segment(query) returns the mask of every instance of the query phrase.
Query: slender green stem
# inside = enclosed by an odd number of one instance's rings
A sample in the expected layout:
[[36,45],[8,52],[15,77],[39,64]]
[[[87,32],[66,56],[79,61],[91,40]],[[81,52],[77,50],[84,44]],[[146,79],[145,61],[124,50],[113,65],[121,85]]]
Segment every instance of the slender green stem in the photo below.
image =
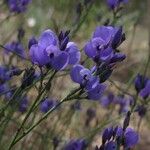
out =
[[16,133],[12,140],[12,143],[11,141],[10,145],[8,149],[11,149],[11,147],[19,134],[25,123],[32,112],[32,111],[34,108],[37,102],[38,102],[42,95],[45,91],[51,82],[57,71],[54,71],[54,72],[47,83],[45,87],[38,95],[36,99],[31,106],[24,119],[22,122],[22,123]]
[[[38,121],[31,127],[20,136],[21,137],[15,138],[17,137],[16,135],[14,139],[13,137],[13,140],[10,145],[8,149],[9,150],[19,141],[24,137],[36,127],[44,120],[55,110],[63,103],[71,99],[70,98],[70,97],[79,91],[81,88],[78,88],[74,90],[64,98],[55,106],[51,109]],[[73,97],[72,98],[73,100]]]

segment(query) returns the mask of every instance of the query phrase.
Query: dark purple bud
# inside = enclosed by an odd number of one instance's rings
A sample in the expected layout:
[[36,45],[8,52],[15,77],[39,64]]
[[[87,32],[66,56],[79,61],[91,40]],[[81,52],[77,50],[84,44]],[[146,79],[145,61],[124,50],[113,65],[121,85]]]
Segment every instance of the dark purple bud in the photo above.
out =
[[28,45],[28,49],[30,49],[32,45],[39,43],[38,42],[35,37],[33,37],[29,39]]
[[21,88],[22,87],[23,89],[31,85],[33,82],[35,78],[35,70],[32,66],[31,68],[25,70],[25,72],[23,76],[22,84]]
[[125,119],[123,123],[123,128],[124,132],[125,130],[129,125],[130,121],[130,117],[131,113],[129,110],[126,115]]
[[117,143],[113,141],[108,142],[105,146],[105,150],[117,150]]
[[111,59],[110,63],[114,63],[123,61],[126,57],[126,55],[121,53],[118,53],[114,54],[114,55]]
[[70,32],[70,30],[67,30],[64,35],[64,37],[65,37],[69,36]]
[[135,83],[135,88],[138,94],[145,86],[147,81],[147,78],[139,74],[138,74],[135,79],[134,85]]
[[53,140],[53,144],[54,150],[57,148],[60,142],[60,140],[56,137],[54,137]]
[[19,28],[21,29],[18,29],[18,41],[21,41],[25,34],[25,32],[23,28]]
[[112,48],[115,49],[121,44],[122,38],[122,30],[123,32],[122,27],[120,27],[116,33],[113,39],[112,44]]
[[104,66],[106,67],[102,67],[97,70],[97,75],[99,71],[100,74],[99,75],[100,81],[100,83],[102,83],[106,81],[111,75],[113,71],[109,66]]
[[63,50],[61,51],[65,50],[66,47],[69,41],[69,37],[67,35],[64,40],[62,42],[60,46],[60,50]]
[[22,70],[21,70],[18,68],[13,68],[13,69],[9,71],[9,73],[10,77],[14,76],[18,76],[22,74],[21,73],[24,71]]
[[140,96],[144,99],[146,100],[150,95],[150,80],[148,80],[145,86],[140,92]]
[[137,132],[135,132],[132,128],[128,128],[125,130],[124,137],[124,148],[126,149],[133,148],[139,141],[139,136]]
[[95,118],[96,114],[95,109],[89,108],[88,108],[86,113],[88,118],[92,118],[91,119]]
[[61,31],[58,36],[58,38],[60,42],[64,39],[64,35],[63,31]]
[[106,128],[103,133],[102,138],[102,143],[105,144],[107,140],[109,141],[113,135],[113,127],[108,127],[110,128]]
[[141,105],[137,106],[137,107],[135,111],[139,113],[137,114],[141,117],[144,117],[147,111],[147,108],[145,106]]

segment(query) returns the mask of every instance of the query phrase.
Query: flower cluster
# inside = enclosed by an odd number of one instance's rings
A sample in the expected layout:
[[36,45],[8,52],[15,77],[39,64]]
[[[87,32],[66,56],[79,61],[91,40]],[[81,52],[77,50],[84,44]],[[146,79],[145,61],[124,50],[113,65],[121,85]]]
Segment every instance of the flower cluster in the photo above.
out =
[[125,149],[132,148],[137,144],[139,140],[139,136],[138,135],[133,129],[129,127],[124,130],[122,127],[118,126],[114,127],[116,128],[110,127],[105,129],[102,136],[102,145],[100,147],[96,146],[95,150],[117,150],[118,147],[123,146]]
[[83,87],[87,94],[87,98],[95,100],[101,99],[100,98],[105,88],[105,86],[101,83],[108,79],[111,74],[113,70],[114,65],[118,62],[122,61],[125,59],[125,55],[120,52],[117,51],[118,46],[124,41],[125,37],[121,27],[103,26],[99,26],[101,27],[97,27],[91,39],[86,44],[84,48],[85,54],[95,62],[95,66],[90,69],[88,69],[83,66],[79,64],[75,65],[72,69],[70,75],[71,73],[71,78],[74,82],[79,83],[81,87]]
[[30,0],[6,0],[6,1],[11,12],[19,13],[24,12],[27,8],[28,4],[32,1]]
[[93,34],[93,35],[90,41],[86,44],[84,49],[86,54],[90,59],[91,57],[98,66],[99,66],[103,63],[107,64],[110,68],[114,63],[119,62],[125,59],[125,55],[117,51],[118,46],[125,40],[125,35],[122,30],[122,27],[104,26],[99,26],[101,27],[97,27]]
[[69,42],[69,33],[68,31],[64,32],[61,32],[58,37],[54,32],[50,30],[45,30],[40,36],[38,41],[32,38],[29,42],[30,53],[30,57],[33,63],[38,65],[42,67],[43,66],[48,66],[56,70],[62,70],[68,66],[66,65],[73,65],[79,62],[80,58],[80,54],[79,50],[74,42]]

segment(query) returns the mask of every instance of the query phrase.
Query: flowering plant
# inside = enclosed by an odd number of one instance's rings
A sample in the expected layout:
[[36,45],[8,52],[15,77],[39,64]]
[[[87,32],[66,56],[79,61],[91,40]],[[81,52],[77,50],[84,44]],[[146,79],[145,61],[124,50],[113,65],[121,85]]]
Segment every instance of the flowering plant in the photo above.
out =
[[[128,0],[107,0],[105,2],[97,2],[93,0],[84,0],[81,2],[65,2],[66,5],[73,5],[75,9],[72,15],[71,10],[69,13],[63,8],[62,12],[56,11],[56,18],[51,15],[56,8],[48,8],[48,16],[51,16],[52,25],[45,25],[46,20],[42,22],[43,27],[34,32],[38,23],[34,17],[30,18],[35,15],[28,13],[35,9],[34,5],[39,6],[40,1],[34,2],[30,0],[4,0],[0,5],[4,13],[4,17],[0,21],[0,25],[3,29],[9,25],[9,21],[18,21],[17,30],[5,40],[5,35],[0,36],[0,46],[1,52],[0,63],[0,96],[1,100],[0,109],[0,144],[3,149],[27,149],[82,150],[90,149],[95,150],[120,150],[122,149],[129,150],[136,147],[140,142],[140,128],[142,120],[148,115],[149,108],[150,88],[150,80],[148,76],[150,57],[150,52],[143,73],[135,73],[133,78],[128,78],[129,84],[124,87],[124,81],[119,85],[114,81],[119,71],[120,66],[126,66],[130,60],[129,55],[123,47],[128,42],[128,37],[126,25],[120,21],[124,19],[124,11],[126,6],[131,4]],[[86,35],[86,29],[88,33],[88,21],[93,21],[92,10],[102,8],[106,10],[106,16],[102,17],[101,22],[96,25],[92,26],[92,34],[89,28],[90,35]],[[79,33],[85,33],[86,37],[86,42],[84,39]],[[137,129],[133,117],[138,118]],[[48,3],[43,1],[44,12]],[[44,14],[40,19],[45,19],[48,17]],[[62,21],[59,20],[59,14],[61,17]],[[126,70],[122,73],[126,75]],[[39,13],[39,9],[35,14]],[[59,26],[58,20],[61,22]],[[71,15],[75,17],[70,18]],[[103,6],[98,5],[99,3]]]

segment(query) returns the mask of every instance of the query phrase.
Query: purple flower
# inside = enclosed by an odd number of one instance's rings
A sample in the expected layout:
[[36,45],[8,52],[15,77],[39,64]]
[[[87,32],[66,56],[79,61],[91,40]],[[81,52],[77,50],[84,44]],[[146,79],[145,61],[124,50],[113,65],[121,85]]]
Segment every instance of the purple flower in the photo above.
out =
[[113,94],[111,93],[109,93],[108,96],[104,96],[100,99],[100,103],[101,103],[103,107],[108,107],[114,102],[114,98],[115,98]]
[[4,66],[0,66],[0,84],[2,84],[9,80],[10,80],[9,69]]
[[30,0],[6,0],[9,8],[11,12],[19,13],[23,12],[27,9],[27,5],[32,1]]
[[115,133],[116,137],[122,137],[123,135],[123,128],[118,126],[116,128],[116,132]]
[[128,0],[107,0],[107,3],[110,9],[114,9],[118,7],[122,2],[123,4],[128,2]]
[[23,113],[24,112],[26,112],[28,105],[28,97],[26,96],[24,96],[21,101],[19,107],[19,111]]
[[46,30],[41,34],[37,43],[35,41],[35,45],[33,42],[31,44],[31,39],[29,44],[30,50],[30,55],[31,59],[34,64],[38,64],[40,66],[48,65],[52,67],[53,69],[58,70],[63,70],[68,64],[73,65],[79,62],[80,58],[80,53],[75,43],[71,42],[69,42],[69,39],[68,34],[65,34],[61,33],[62,35],[57,36],[54,32],[50,30]]
[[13,52],[17,54],[23,58],[25,58],[26,57],[25,50],[23,46],[20,42],[12,41],[14,42],[9,43],[5,45],[5,50],[6,54],[10,54],[8,53]]
[[113,141],[109,141],[105,146],[105,150],[117,150],[117,143]]
[[131,128],[127,128],[125,131],[124,135],[125,141],[125,147],[127,148],[131,148],[135,146],[138,142],[139,140],[139,136],[137,132],[136,132]]
[[31,37],[29,40],[28,45],[28,49],[30,49],[32,45],[39,43],[38,42],[35,37]]
[[134,82],[136,91],[139,93],[145,86],[148,80],[147,78],[142,75],[138,74],[136,77]]
[[102,26],[96,28],[90,41],[88,41],[84,48],[85,53],[88,57],[92,58],[95,62],[99,64],[101,62],[113,63],[119,61],[121,61],[125,59],[125,55],[120,53],[116,53],[115,49],[123,42],[125,36],[122,30],[122,27],[103,26]]
[[87,146],[86,141],[83,139],[79,139],[75,140],[71,140],[64,148],[64,150],[85,150]]
[[141,117],[144,117],[147,111],[147,108],[146,107],[142,105],[138,105],[135,111],[139,113],[137,114]]
[[70,75],[72,80],[75,82],[80,84],[80,86],[84,88],[88,95],[89,100],[90,99],[97,100],[100,98],[104,91],[105,87],[105,85],[99,83],[99,81],[98,77],[94,76],[93,77],[93,72],[90,70],[85,68],[81,65],[75,65],[72,69]]
[[99,100],[102,95],[104,92],[106,88],[106,86],[102,84],[97,84],[95,87],[89,90],[88,90],[87,94],[88,92],[88,98],[94,100]]
[[105,144],[106,142],[107,141],[108,141],[112,138],[113,134],[113,127],[108,127],[110,128],[106,128],[103,133],[102,136],[102,143]]
[[140,92],[140,96],[144,99],[148,98],[150,94],[150,80],[148,80],[145,86]]
[[48,99],[47,97],[46,99],[41,102],[40,106],[40,110],[44,113],[48,112],[50,109],[56,105],[56,101]]

